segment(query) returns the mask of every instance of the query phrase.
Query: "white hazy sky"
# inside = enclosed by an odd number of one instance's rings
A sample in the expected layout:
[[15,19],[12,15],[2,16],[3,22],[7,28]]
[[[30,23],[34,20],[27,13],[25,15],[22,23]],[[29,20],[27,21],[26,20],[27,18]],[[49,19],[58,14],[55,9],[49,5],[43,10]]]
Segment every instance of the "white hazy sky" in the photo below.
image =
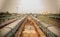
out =
[[[17,12],[19,13],[23,13],[21,12],[26,13],[41,13],[45,11],[52,11],[49,13],[56,13],[54,12],[58,13],[57,12],[60,8],[60,1],[54,0],[6,0],[7,1],[4,0],[0,0],[0,8],[1,10],[0,11],[5,11],[3,12],[8,11],[12,13],[15,12],[19,11]],[[5,3],[3,2],[5,1]],[[57,3],[58,1],[58,5]],[[17,7],[18,7],[18,8],[17,9]],[[58,8],[57,9],[57,7],[58,7]]]
[[29,13],[38,13],[44,8],[43,4],[41,0],[40,1],[38,0],[21,0],[18,6],[18,12],[22,12]]

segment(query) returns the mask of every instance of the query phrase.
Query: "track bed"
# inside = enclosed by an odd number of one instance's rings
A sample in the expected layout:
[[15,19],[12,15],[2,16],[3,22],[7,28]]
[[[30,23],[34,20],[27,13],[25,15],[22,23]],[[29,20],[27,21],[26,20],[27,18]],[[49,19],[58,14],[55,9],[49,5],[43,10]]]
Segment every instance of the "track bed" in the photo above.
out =
[[21,27],[19,28],[14,37],[46,37],[46,36],[43,32],[36,24],[34,21],[33,19],[32,21],[32,19],[29,15],[23,23]]

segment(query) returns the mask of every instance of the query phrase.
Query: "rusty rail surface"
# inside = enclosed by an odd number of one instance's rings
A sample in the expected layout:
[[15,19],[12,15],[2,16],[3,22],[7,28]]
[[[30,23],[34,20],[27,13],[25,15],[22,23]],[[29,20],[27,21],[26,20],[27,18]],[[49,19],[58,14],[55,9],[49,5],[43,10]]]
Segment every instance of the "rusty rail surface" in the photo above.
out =
[[44,33],[39,27],[40,26],[36,26],[38,25],[33,21],[35,20],[32,20],[32,19],[29,15],[25,20],[22,25],[18,30],[14,36],[15,37],[47,37]]

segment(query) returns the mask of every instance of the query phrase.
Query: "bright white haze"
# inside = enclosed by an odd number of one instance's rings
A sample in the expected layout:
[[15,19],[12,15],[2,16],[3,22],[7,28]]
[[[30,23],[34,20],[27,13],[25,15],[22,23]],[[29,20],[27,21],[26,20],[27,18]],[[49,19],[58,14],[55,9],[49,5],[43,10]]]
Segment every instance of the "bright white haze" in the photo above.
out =
[[[17,13],[15,12],[20,13],[41,13],[45,11],[48,11],[50,13],[58,13],[58,11],[60,8],[60,0],[59,2],[56,0],[6,0],[5,2],[2,6],[2,4],[0,4],[0,8],[1,10],[0,11],[5,11],[3,12],[8,11],[11,13],[15,13],[13,12]],[[3,3],[5,1],[1,0],[3,2],[0,2],[1,3]]]
[[38,13],[42,10],[43,6],[41,5],[44,5],[40,3],[43,1],[35,0],[21,0],[18,8],[18,12],[22,12],[29,13]]

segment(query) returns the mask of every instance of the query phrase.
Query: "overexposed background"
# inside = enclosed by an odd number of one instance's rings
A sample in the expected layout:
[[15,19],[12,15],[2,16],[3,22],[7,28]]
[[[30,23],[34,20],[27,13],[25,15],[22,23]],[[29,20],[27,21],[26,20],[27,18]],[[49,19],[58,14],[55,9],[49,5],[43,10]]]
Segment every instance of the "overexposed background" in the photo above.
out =
[[49,13],[56,14],[54,13],[59,13],[60,11],[59,12],[60,8],[60,0],[0,0],[0,12],[4,11],[2,12],[4,12],[8,11],[12,13],[41,13],[45,11],[47,11]]

